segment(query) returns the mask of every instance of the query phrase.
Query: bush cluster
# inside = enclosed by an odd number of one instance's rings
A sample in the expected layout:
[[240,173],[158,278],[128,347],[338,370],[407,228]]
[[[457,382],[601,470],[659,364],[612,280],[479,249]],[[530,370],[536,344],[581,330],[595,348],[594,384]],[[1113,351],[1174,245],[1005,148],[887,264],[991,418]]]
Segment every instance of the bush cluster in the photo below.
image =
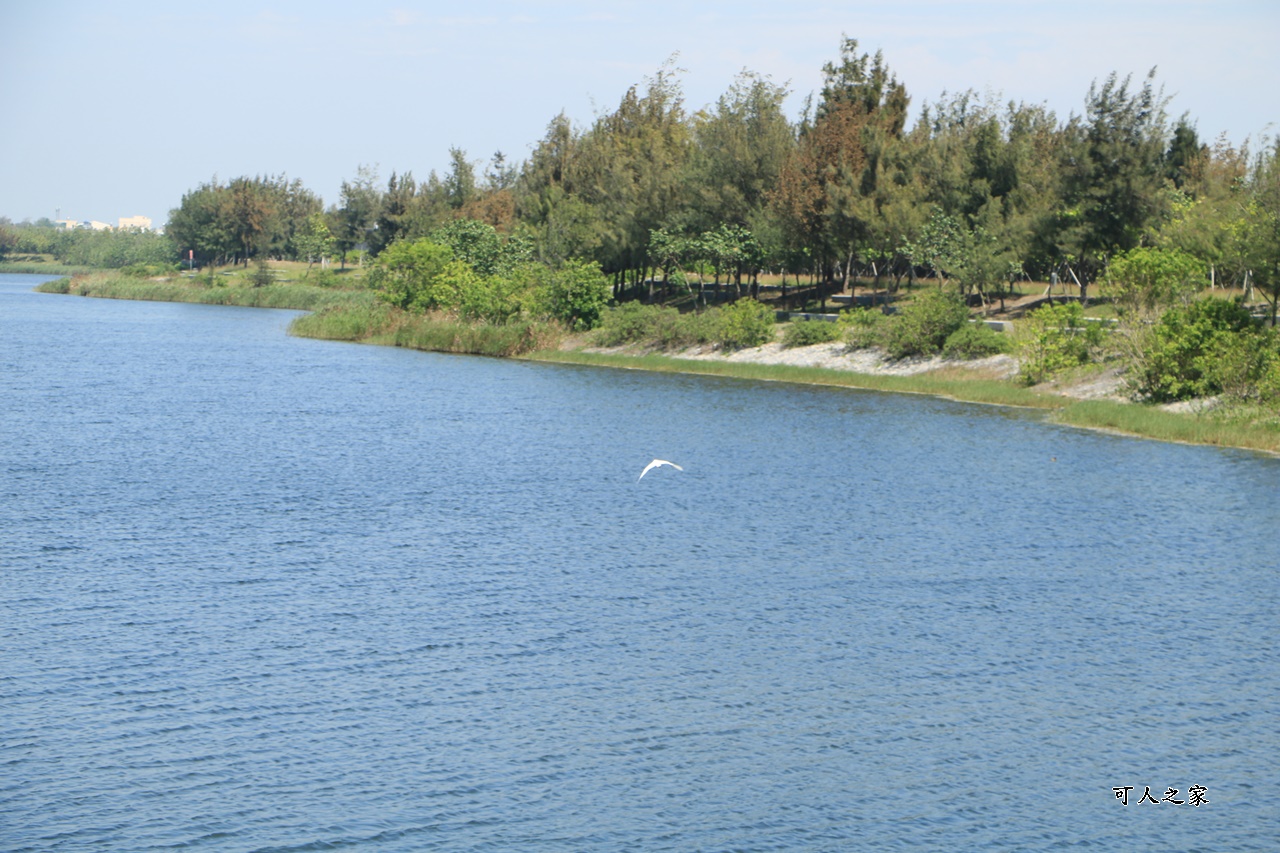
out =
[[629,302],[606,310],[593,338],[594,343],[603,346],[617,346],[635,343],[650,343],[664,350],[678,349],[699,344],[716,344],[726,349],[737,349],[758,346],[773,340],[775,335],[773,310],[753,299],[742,299],[731,305],[703,312],[682,314],[675,308]]
[[798,347],[831,342],[841,339],[843,331],[838,324],[824,321],[801,320],[790,323],[783,332],[782,341],[784,347]]
[[850,349],[860,349],[878,347],[883,347],[885,331],[888,325],[888,318],[881,311],[862,308],[854,308],[841,314],[838,322]]
[[1085,322],[1083,309],[1078,302],[1046,306],[1030,314],[1021,327],[1019,335],[1019,348],[1022,361],[1020,375],[1024,383],[1031,385],[1045,381],[1067,369],[1086,363],[1103,345],[1104,333],[1098,324]]
[[891,358],[900,358],[917,355],[931,355],[940,353],[951,335],[967,323],[969,316],[967,308],[957,293],[939,288],[931,288],[921,293],[892,318],[885,332],[883,345]]
[[577,331],[594,328],[610,296],[609,284],[596,263],[571,259],[555,268],[529,262],[510,267],[498,266],[488,275],[455,254],[454,248],[425,239],[395,242],[383,250],[365,278],[385,302],[412,313],[437,312],[457,320],[500,325],[520,321],[551,319]]
[[1154,402],[1168,402],[1206,396],[1225,395],[1232,398],[1269,400],[1280,398],[1280,337],[1275,330],[1256,324],[1240,300],[1207,298],[1167,311],[1155,326],[1143,347],[1137,389],[1142,396]]
[[983,323],[966,323],[949,335],[944,344],[942,354],[947,357],[961,359],[977,359],[1008,352],[1009,345],[1004,335],[996,332]]
[[724,348],[733,350],[759,346],[774,340],[775,334],[775,315],[774,310],[754,299],[747,298],[739,300],[719,310],[716,331],[717,342]]

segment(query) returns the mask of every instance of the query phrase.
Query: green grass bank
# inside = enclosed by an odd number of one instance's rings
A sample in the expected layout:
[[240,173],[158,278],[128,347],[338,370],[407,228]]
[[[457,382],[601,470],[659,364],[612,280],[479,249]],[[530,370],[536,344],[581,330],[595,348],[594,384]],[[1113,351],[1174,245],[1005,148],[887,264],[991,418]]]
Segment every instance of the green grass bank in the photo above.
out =
[[36,262],[16,260],[0,262],[0,273],[47,275],[69,276],[73,275],[88,274],[95,271],[90,268],[51,262]]
[[40,292],[68,294],[101,298],[195,303],[314,311],[341,306],[351,308],[367,308],[377,303],[376,294],[367,290],[336,289],[304,284],[270,284],[258,287],[240,282],[211,285],[195,279],[141,279],[115,274],[91,274],[47,282],[36,288]]

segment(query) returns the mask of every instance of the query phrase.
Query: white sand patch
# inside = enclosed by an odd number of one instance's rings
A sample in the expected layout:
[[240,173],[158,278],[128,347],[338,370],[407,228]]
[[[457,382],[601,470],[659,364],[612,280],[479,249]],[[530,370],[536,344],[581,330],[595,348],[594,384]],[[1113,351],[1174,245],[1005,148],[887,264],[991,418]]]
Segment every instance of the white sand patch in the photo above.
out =
[[[914,375],[944,368],[957,368],[979,371],[1002,378],[1016,376],[1018,361],[1009,355],[998,355],[976,360],[953,360],[939,356],[906,358],[897,360],[889,359],[881,349],[849,350],[846,344],[839,342],[822,343],[803,347],[786,348],[775,342],[758,347],[726,352],[717,347],[705,345],[662,354],[681,359],[802,366],[869,374],[894,375]],[[640,354],[633,347],[587,348],[588,352],[606,352],[624,354]]]

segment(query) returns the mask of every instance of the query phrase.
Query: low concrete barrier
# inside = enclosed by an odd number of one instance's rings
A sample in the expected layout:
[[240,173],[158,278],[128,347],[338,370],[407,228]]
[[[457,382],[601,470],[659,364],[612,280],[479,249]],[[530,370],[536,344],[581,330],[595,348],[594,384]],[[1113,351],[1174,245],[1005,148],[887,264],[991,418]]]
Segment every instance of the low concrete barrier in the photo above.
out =
[[775,316],[776,320],[781,322],[794,321],[816,321],[837,322],[839,318],[839,314],[829,314],[802,312],[775,311]]
[[1014,327],[1013,323],[1008,321],[994,320],[976,320],[972,321],[982,323],[994,331],[1002,333],[1012,332]]

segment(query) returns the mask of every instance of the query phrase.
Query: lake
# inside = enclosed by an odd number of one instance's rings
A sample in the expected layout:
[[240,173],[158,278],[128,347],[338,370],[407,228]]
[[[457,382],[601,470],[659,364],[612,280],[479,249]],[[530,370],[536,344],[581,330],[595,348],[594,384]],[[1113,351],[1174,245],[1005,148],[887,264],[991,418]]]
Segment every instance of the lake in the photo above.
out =
[[[290,311],[84,299],[31,292],[36,276],[0,275],[0,763],[0,847],[11,851],[614,850],[1263,850],[1280,848],[1280,658],[1275,641],[1280,590],[1280,460],[1254,453],[1151,442],[1051,425],[1038,413],[905,395],[443,355],[289,338]],[[637,478],[655,456],[683,465]]]

